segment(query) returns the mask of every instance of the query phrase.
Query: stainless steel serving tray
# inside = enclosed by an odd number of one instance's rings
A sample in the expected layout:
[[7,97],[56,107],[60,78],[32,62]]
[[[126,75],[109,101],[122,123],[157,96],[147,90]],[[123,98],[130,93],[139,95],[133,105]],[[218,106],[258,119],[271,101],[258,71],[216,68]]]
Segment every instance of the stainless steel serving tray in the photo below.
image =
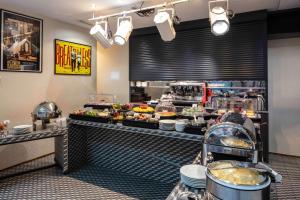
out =
[[238,185],[221,180],[212,174],[210,170],[212,170],[218,166],[216,165],[218,165],[223,162],[232,164],[233,167],[237,167],[250,168],[254,169],[254,167],[253,163],[246,162],[242,162],[229,160],[224,160],[226,161],[219,161],[208,164],[206,173],[207,177],[219,184],[229,188],[240,190],[249,190],[253,191],[257,190],[261,190],[269,186],[271,182],[271,181],[270,177],[265,174],[258,171],[259,175],[262,177],[262,181],[258,184],[254,185],[238,184]]

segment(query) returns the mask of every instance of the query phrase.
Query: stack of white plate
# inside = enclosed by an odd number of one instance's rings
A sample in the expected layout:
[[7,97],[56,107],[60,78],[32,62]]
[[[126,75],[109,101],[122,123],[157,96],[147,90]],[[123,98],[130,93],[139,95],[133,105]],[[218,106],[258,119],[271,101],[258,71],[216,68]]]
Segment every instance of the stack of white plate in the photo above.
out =
[[175,130],[175,128],[176,120],[160,120],[159,123],[159,129],[167,131],[171,131]]
[[13,127],[14,134],[24,134],[32,132],[32,125],[21,125]]
[[206,167],[201,165],[192,164],[190,165],[186,165],[180,168],[181,180],[181,182],[188,186],[195,188],[206,188]]

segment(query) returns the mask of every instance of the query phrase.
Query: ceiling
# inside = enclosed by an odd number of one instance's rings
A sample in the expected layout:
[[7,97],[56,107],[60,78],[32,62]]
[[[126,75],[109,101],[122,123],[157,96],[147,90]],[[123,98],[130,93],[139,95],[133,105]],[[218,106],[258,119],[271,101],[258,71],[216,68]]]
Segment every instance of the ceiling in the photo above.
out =
[[[140,7],[142,0],[0,0],[0,6],[13,8],[16,10],[22,10],[27,13],[31,13],[55,19],[76,25],[87,28],[92,27],[88,23],[92,24],[93,23],[86,19],[91,18],[93,9],[91,4],[95,4],[96,16],[117,12],[135,7]],[[267,9],[272,11],[276,10],[300,7],[300,0],[229,0],[229,5],[230,9],[237,13],[245,12],[263,9]],[[190,0],[189,2],[176,5],[176,10],[177,14],[181,19],[182,21],[186,21],[204,18],[208,18],[208,0]],[[153,16],[140,18],[136,14],[132,14],[133,18],[134,28],[140,28],[154,25],[153,20]],[[166,0],[145,0],[143,6],[147,6],[165,2]],[[108,19],[113,32],[115,29],[115,18]]]

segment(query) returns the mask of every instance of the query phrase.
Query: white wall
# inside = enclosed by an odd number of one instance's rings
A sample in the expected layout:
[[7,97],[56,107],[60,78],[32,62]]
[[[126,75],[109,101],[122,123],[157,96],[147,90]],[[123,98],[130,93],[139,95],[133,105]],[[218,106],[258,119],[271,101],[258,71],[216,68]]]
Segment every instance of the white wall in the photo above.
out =
[[128,43],[123,46],[119,46],[115,45],[111,48],[105,49],[97,42],[97,93],[112,94],[116,95],[116,100],[121,103],[129,102],[129,47]]
[[[12,123],[11,126],[19,124],[32,124],[30,114],[37,104],[45,100],[52,100],[57,103],[62,110],[65,117],[73,110],[82,106],[88,100],[88,94],[96,93],[96,43],[90,36],[87,30],[68,24],[46,18],[27,12],[1,5],[1,8],[18,12],[32,16],[44,19],[43,42],[43,73],[37,73],[0,72],[0,120],[10,119]],[[55,38],[90,45],[92,46],[92,76],[76,76],[54,75],[54,40]],[[44,140],[12,145],[8,145],[0,147],[0,169],[44,155],[54,151],[54,146],[53,139],[48,139]]]
[[270,152],[274,152],[284,154],[300,156],[300,78],[300,38],[289,39],[273,40],[269,41],[268,48],[269,93],[270,129],[269,132]]

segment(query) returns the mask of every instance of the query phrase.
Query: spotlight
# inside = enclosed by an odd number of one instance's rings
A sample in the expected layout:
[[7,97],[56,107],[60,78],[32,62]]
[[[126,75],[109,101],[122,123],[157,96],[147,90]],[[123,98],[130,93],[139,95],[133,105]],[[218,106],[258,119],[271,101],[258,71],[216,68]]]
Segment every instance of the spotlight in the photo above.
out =
[[114,36],[114,40],[116,44],[120,45],[124,45],[128,40],[132,31],[133,27],[132,23],[132,19],[131,16],[123,16],[118,18],[118,25],[117,30]]
[[[107,28],[107,21],[103,21],[101,22],[97,22],[95,26],[91,28],[90,33],[104,48],[109,48],[111,47],[113,43],[112,39],[109,38]],[[104,30],[103,27],[101,25],[103,24],[104,26]]]
[[[154,18],[154,21],[156,25],[162,39],[162,40],[167,41],[171,41],[175,38],[176,34],[173,24],[174,9],[170,8],[172,9],[164,9],[158,10],[158,11]],[[172,15],[171,17],[170,14],[166,11],[171,11]]]
[[[218,36],[223,35],[229,31],[229,29],[230,25],[227,13],[228,9],[228,1],[226,0],[218,0],[214,1],[210,1],[209,4],[209,15],[211,27],[211,32],[216,36]],[[212,6],[212,4],[215,4],[215,6]],[[223,5],[223,6],[221,5],[222,3]],[[224,9],[225,6],[226,9]]]

